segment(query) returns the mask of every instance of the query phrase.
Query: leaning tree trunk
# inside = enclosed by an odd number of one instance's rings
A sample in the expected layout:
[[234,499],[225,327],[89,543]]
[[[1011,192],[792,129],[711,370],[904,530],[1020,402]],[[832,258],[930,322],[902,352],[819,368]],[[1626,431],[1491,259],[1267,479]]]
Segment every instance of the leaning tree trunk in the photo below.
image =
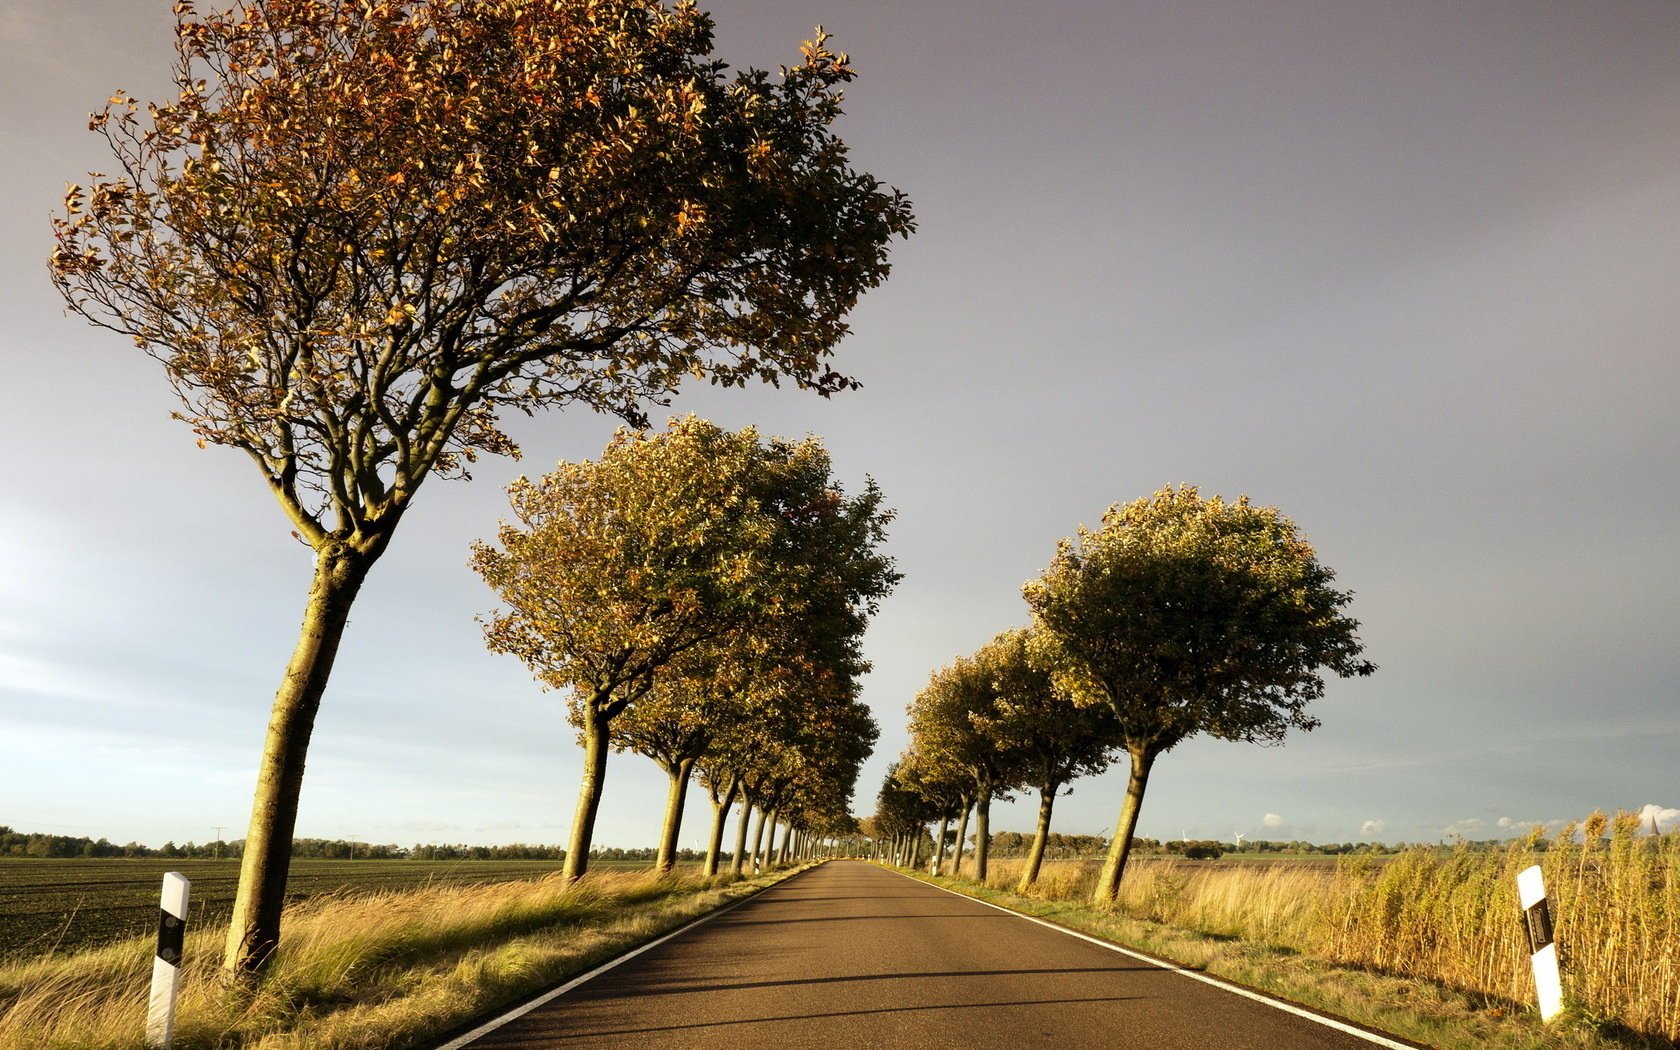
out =
[[1105,904],[1116,899],[1119,885],[1126,865],[1145,790],[1155,754],[1147,748],[1129,748],[1131,766],[1126,794],[1120,813],[1114,838],[1110,846],[1093,898],[1096,904]]
[[675,865],[677,844],[689,782],[695,762],[694,758],[684,758],[666,769],[670,782],[666,812],[655,862],[655,870],[662,874],[670,872]]
[[939,828],[939,833],[935,848],[931,866],[931,874],[936,877],[940,875],[948,836],[950,829],[950,819],[949,814],[942,816]]
[[[770,864],[779,866],[786,862],[788,845],[792,834],[792,828],[791,823],[784,827],[777,818],[773,817],[770,830],[770,846],[768,859]],[[778,844],[778,833],[781,837]]]
[[961,877],[964,857],[966,850],[966,839],[971,805],[966,799],[957,825],[955,848],[952,869],[953,877]]
[[760,805],[755,826],[754,839],[751,854],[751,862],[752,870],[755,874],[760,870],[763,857],[765,827],[768,817],[767,811]]
[[989,809],[992,793],[990,786],[986,785],[981,788],[975,808],[975,880],[984,886],[988,876],[989,846]]
[[255,978],[267,966],[279,941],[282,912],[304,768],[313,726],[351,607],[376,556],[340,546],[329,546],[317,551],[313,579],[297,643],[274,701],[254,793],[250,823],[244,846],[239,883],[226,942],[223,965],[233,976]]
[[740,877],[744,874],[749,822],[753,808],[752,803],[744,798],[739,811],[734,850],[731,862],[731,871],[734,876]]
[[721,800],[713,800],[713,821],[708,842],[708,848],[703,870],[707,878],[716,877],[720,863],[721,847],[725,823],[738,793],[739,779],[731,778],[728,787]]
[[586,872],[594,825],[603,791],[608,749],[608,718],[593,710],[585,725],[585,767],[568,848],[563,865],[563,877],[568,880],[578,879]]
[[1059,784],[1052,782],[1040,787],[1041,798],[1037,825],[1034,838],[1016,892],[1024,895],[1037,881],[1048,838],[1054,803]]

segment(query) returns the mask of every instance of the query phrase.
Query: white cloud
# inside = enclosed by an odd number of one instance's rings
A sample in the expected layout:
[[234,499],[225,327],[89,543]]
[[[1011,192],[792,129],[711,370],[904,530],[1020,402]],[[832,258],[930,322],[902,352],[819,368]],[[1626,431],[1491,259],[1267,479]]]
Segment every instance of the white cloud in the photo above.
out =
[[1263,818],[1263,823],[1265,827],[1274,829],[1282,827],[1285,822],[1281,816],[1275,813],[1267,813]]
[[1649,828],[1654,821],[1659,831],[1671,831],[1680,828],[1680,809],[1662,807],[1651,802],[1640,809],[1639,816],[1642,828]]
[[1486,830],[1486,822],[1480,818],[1473,817],[1457,821],[1443,829],[1443,834],[1450,837],[1454,836],[1471,837]]
[[1373,835],[1382,832],[1386,827],[1386,821],[1379,819],[1370,819],[1363,822],[1360,831],[1361,835]]

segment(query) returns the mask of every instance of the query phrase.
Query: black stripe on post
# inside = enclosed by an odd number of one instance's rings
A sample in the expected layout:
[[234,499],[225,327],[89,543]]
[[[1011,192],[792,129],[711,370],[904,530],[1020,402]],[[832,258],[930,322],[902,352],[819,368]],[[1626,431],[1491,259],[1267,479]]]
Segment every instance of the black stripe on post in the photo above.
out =
[[1531,953],[1537,952],[1553,942],[1553,925],[1547,898],[1543,897],[1524,911],[1525,928]]
[[178,965],[182,955],[186,923],[184,919],[178,917],[161,908],[158,932],[158,945],[156,953],[157,957],[173,965]]

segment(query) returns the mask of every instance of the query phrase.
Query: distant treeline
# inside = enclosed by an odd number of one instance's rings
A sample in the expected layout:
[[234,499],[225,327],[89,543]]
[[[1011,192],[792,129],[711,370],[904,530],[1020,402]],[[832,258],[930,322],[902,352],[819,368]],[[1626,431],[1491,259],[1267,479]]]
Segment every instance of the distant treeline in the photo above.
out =
[[[20,832],[0,824],[0,856],[50,858],[241,858],[244,840],[202,843],[188,842],[179,846],[171,840],[156,848],[133,842],[117,845],[107,839]],[[408,847],[332,839],[299,838],[294,840],[293,857],[310,859],[515,860],[564,860],[567,851],[561,846],[535,844],[515,844],[491,846],[458,844],[418,844]],[[652,862],[656,852],[653,847],[629,849],[609,847],[590,850],[591,859]],[[705,856],[699,851],[684,849],[676,853],[680,861],[699,861]]]
[[[1052,832],[1047,835],[1045,857],[1052,859],[1067,859],[1103,855],[1107,849],[1108,839],[1102,836],[1088,835],[1066,835]],[[1025,856],[1032,843],[1033,835],[1016,832],[1001,832],[990,835],[991,856],[1009,858]]]
[[[1335,856],[1348,854],[1385,855],[1398,853],[1414,846],[1404,843],[1314,843],[1301,840],[1244,840],[1240,845],[1214,840],[1159,840],[1138,836],[1133,841],[1133,851],[1142,854],[1182,855],[1194,859],[1247,854],[1297,854]],[[1047,859],[1072,859],[1104,856],[1109,840],[1103,836],[1050,834],[1047,838],[1045,855]],[[1032,835],[1015,832],[1000,832],[990,835],[991,856],[1006,858],[1024,857],[1031,847]],[[1465,841],[1462,846],[1473,850],[1506,848],[1508,840]],[[1536,848],[1543,850],[1547,844],[1542,839]]]

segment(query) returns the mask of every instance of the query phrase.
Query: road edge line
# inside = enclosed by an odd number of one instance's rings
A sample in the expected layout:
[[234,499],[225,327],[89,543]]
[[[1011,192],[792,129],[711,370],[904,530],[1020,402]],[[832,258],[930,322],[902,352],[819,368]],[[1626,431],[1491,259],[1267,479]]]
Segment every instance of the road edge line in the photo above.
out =
[[1235,983],[1127,948],[1119,944],[934,883],[920,879],[892,868],[884,869],[919,884],[928,886],[1096,945],[1292,1014],[1391,1050],[1418,1050],[1417,1044],[1401,1042],[1366,1030],[1349,1023],[1273,997]]
[[438,1046],[433,1050],[461,1050],[482,1037],[516,1020],[581,985],[652,949],[661,945],[754,899],[769,889],[782,885],[820,865],[812,865],[758,889],[635,948],[611,959],[521,1004]]

